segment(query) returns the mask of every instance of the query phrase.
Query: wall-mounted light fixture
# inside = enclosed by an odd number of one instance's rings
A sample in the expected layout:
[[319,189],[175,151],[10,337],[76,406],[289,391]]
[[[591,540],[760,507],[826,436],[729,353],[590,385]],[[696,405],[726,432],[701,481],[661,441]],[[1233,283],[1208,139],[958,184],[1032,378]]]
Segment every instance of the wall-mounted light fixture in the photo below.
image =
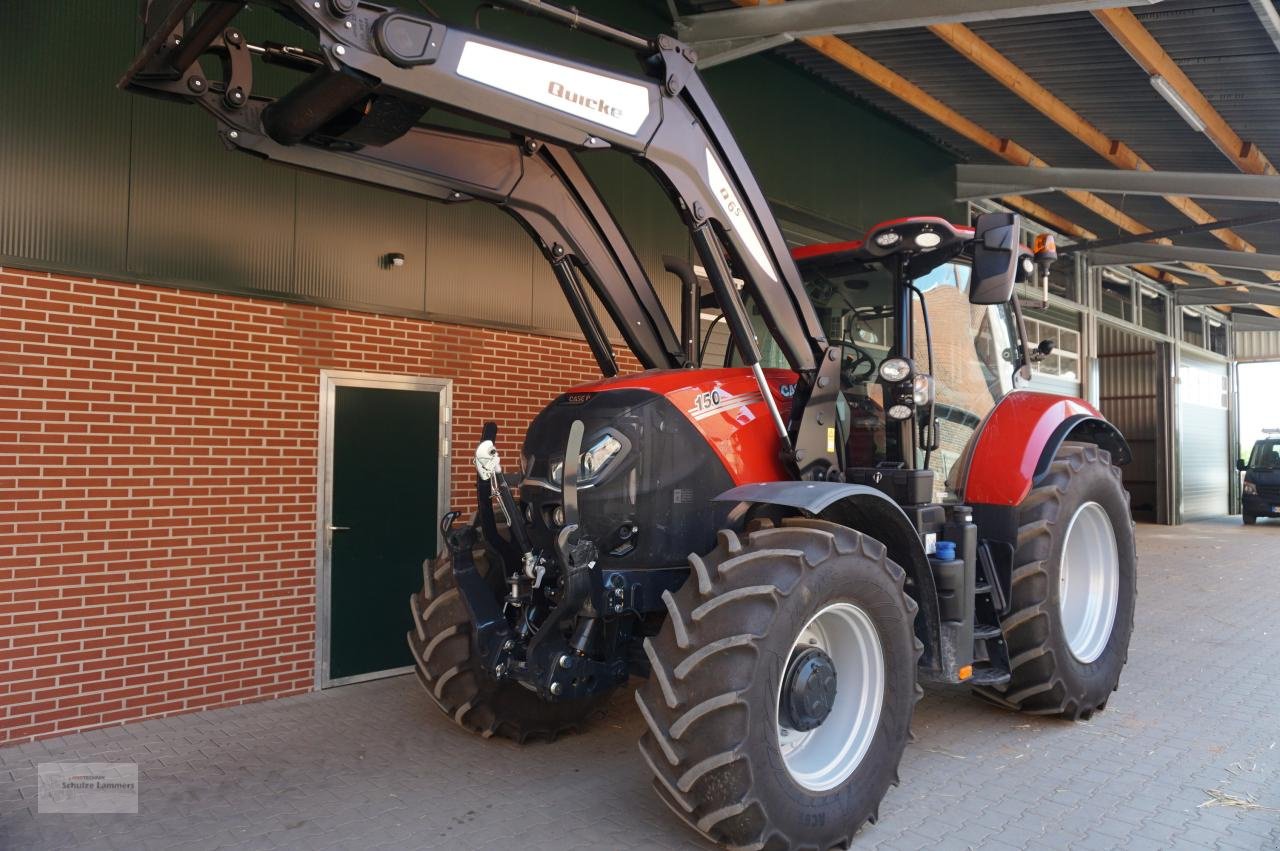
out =
[[400,268],[404,266],[406,261],[404,254],[397,252],[393,252],[384,255],[381,259],[381,264],[385,269]]

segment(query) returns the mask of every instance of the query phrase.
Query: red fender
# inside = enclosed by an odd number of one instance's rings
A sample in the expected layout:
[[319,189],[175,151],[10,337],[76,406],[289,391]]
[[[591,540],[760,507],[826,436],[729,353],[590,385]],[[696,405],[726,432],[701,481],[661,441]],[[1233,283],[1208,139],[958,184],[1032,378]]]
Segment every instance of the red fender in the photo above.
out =
[[957,479],[963,482],[961,493],[968,504],[1019,505],[1029,492],[1047,448],[1056,449],[1074,424],[1089,421],[1105,423],[1105,419],[1095,407],[1080,399],[1027,390],[1017,390],[1004,397],[989,414],[972,441],[965,468]]

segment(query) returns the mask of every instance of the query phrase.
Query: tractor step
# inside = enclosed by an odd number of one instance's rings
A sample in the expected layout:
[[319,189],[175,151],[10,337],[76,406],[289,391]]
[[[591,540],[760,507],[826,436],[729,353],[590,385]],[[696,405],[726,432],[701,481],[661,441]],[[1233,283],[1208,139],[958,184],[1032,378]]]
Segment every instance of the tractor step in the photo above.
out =
[[975,586],[975,595],[988,594],[991,592],[991,585],[986,583],[982,583]]
[[973,636],[975,640],[986,640],[1002,637],[1002,630],[997,626],[975,625]]
[[983,668],[975,668],[972,677],[965,681],[965,685],[993,687],[1004,685],[1011,681],[1011,674],[1007,671],[995,668],[985,667]]

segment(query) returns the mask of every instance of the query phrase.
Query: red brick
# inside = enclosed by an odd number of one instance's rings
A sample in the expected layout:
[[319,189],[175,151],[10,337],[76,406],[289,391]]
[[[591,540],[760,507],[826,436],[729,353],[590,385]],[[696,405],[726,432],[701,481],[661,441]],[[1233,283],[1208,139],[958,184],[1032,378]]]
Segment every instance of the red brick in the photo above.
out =
[[[582,342],[372,314],[7,269],[0,276],[2,357],[23,372],[0,377],[0,463],[0,677],[5,703],[26,708],[6,718],[0,744],[162,715],[299,693],[311,688],[314,659],[314,509],[320,368],[453,378],[452,506],[471,510],[468,447],[484,420],[497,419],[502,429],[501,450],[514,457],[524,428],[540,407],[568,386],[597,377],[590,353]],[[512,367],[529,364],[513,381]]]

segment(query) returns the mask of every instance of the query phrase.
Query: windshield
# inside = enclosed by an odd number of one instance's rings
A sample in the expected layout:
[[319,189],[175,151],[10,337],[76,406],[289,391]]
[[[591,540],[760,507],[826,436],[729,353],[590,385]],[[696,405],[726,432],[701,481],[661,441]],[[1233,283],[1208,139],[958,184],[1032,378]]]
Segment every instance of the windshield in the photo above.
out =
[[[842,347],[841,378],[844,402],[848,407],[848,436],[844,463],[852,467],[874,466],[890,458],[886,438],[883,388],[878,381],[878,368],[894,348],[894,285],[892,273],[882,265],[854,260],[847,252],[819,257],[800,264],[802,279],[829,341]],[[786,367],[785,359],[774,344],[755,302],[748,296],[744,301],[761,344],[763,366]]]
[[1280,469],[1280,440],[1274,439],[1257,441],[1254,445],[1249,464],[1250,469],[1259,470],[1271,470]]

